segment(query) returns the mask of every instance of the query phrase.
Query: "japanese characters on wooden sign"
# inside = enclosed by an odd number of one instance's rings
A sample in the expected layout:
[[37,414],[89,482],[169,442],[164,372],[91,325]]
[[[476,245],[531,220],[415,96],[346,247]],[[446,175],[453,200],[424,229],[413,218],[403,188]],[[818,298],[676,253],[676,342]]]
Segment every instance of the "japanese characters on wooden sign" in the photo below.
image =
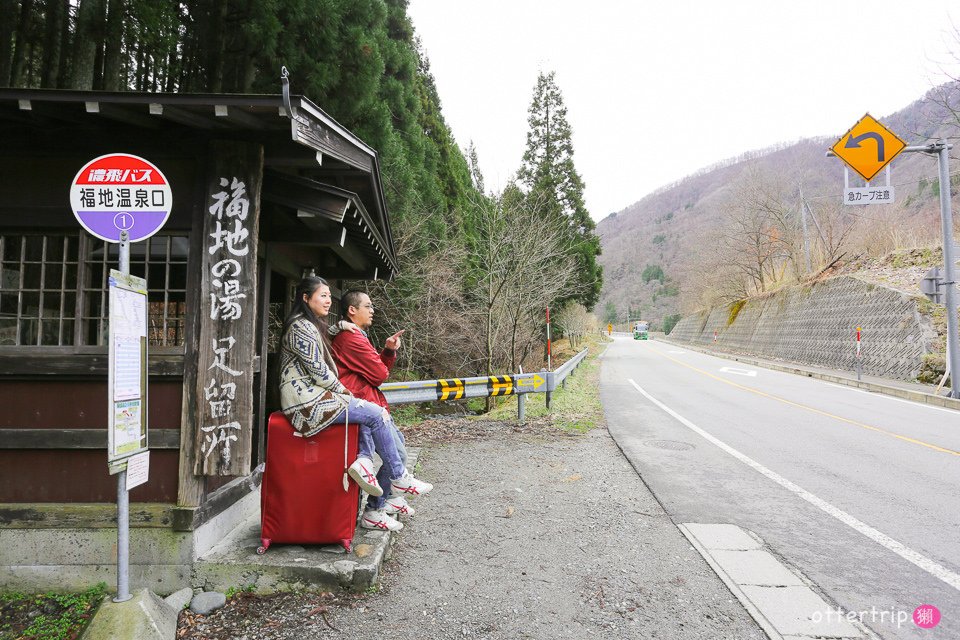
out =
[[245,153],[215,159],[215,169],[209,180],[204,210],[204,248],[202,261],[200,312],[202,316],[198,347],[196,445],[195,474],[200,475],[241,475],[249,472],[253,421],[253,368],[255,344],[259,202],[262,162],[251,162]]

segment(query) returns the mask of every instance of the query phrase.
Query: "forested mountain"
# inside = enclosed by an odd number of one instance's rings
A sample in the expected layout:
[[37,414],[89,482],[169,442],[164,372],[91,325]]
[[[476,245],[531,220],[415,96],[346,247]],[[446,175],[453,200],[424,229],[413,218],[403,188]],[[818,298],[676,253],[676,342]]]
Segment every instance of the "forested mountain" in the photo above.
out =
[[[540,368],[545,306],[577,300],[591,307],[599,293],[600,270],[595,260],[599,245],[581,197],[583,186],[574,166],[562,97],[550,74],[540,77],[531,107],[527,155],[516,160],[525,172],[520,181],[498,194],[485,193],[473,149],[471,170],[443,117],[437,88],[407,12],[408,0],[0,0],[0,86],[118,91],[244,93],[280,94],[281,66],[289,69],[292,92],[304,95],[378,151],[401,275],[391,282],[347,283],[370,289],[378,310],[378,332],[409,328],[401,366],[433,378],[529,366]],[[549,264],[551,282],[530,275]],[[538,114],[538,105],[549,105],[546,117]]]
[[[660,189],[598,223],[597,230],[601,238],[604,281],[597,312],[603,320],[625,321],[628,309],[632,319],[641,316],[659,325],[680,314],[721,302],[729,302],[808,278],[831,263],[842,264],[862,255],[881,255],[893,249],[937,242],[939,230],[939,179],[936,159],[921,153],[904,153],[891,163],[891,181],[896,189],[896,204],[877,206],[845,206],[840,202],[844,178],[843,162],[824,154],[842,132],[750,152],[708,168]],[[931,90],[926,96],[894,114],[878,117],[909,144],[923,144],[944,136],[957,136],[958,84],[950,83]],[[804,200],[810,211],[807,220],[811,258],[809,271],[805,263],[801,213]],[[959,167],[954,153],[952,183],[957,184]],[[885,180],[882,172],[873,183]]]

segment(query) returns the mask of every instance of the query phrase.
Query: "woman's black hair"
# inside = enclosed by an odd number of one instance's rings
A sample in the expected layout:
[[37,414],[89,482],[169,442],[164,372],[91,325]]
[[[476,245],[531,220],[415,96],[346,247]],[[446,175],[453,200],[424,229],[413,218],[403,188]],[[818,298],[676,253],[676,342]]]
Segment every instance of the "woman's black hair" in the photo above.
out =
[[328,334],[328,324],[325,318],[318,317],[310,308],[303,296],[309,298],[322,286],[330,286],[323,278],[316,276],[305,276],[297,286],[291,310],[286,319],[283,326],[283,335],[295,321],[304,316],[316,325],[326,348],[326,353],[330,353],[331,346]]

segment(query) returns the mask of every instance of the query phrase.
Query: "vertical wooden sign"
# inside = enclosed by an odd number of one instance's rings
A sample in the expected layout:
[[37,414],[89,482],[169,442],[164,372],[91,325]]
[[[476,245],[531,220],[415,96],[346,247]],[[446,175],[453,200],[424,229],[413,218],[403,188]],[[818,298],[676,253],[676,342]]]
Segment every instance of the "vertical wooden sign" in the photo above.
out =
[[203,246],[200,301],[201,325],[198,342],[195,475],[244,475],[250,471],[253,429],[256,422],[253,417],[253,372],[257,302],[257,249],[263,161],[262,147],[238,142],[214,142],[212,146],[212,165],[207,175],[206,199],[204,203]]

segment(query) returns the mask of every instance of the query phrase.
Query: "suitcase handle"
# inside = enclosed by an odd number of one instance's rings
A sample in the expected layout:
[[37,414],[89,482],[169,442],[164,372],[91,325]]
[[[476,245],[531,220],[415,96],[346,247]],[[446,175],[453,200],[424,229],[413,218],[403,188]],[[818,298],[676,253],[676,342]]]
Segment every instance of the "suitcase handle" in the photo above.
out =
[[345,493],[349,491],[349,480],[347,471],[349,467],[348,462],[348,445],[349,423],[349,402],[344,410],[345,412],[344,428],[345,432],[344,439],[344,467],[342,483]]

